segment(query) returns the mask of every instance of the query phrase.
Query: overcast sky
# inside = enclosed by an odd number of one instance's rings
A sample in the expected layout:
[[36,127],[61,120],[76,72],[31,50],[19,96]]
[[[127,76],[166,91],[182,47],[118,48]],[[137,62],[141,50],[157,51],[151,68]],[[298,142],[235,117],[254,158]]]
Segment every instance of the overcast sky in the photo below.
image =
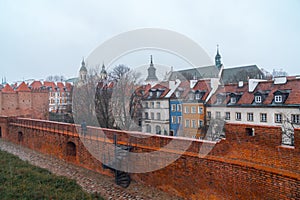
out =
[[212,0],[208,1],[192,0],[153,0],[149,1],[143,0],[108,0],[104,1],[98,0],[9,0],[0,0],[0,78],[5,76],[9,82],[31,78],[42,79],[51,74],[63,75],[69,78],[77,75],[82,57],[87,57],[99,44],[120,33],[135,29],[148,27],[168,29],[185,35],[193,40],[206,50],[209,55],[213,58],[216,52],[216,45],[220,44],[220,51],[225,67],[230,67],[251,64],[256,64],[260,67],[269,70],[282,68],[291,75],[300,74],[300,55],[299,51],[300,43],[300,0],[294,0],[230,0],[222,1]]

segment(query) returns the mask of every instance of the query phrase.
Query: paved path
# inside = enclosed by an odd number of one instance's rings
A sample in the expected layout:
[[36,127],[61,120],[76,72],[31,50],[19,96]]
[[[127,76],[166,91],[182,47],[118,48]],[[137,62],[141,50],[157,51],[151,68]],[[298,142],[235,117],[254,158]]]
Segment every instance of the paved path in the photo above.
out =
[[15,155],[21,159],[39,167],[44,168],[48,170],[57,175],[61,175],[75,180],[82,188],[88,192],[93,193],[97,193],[106,199],[110,199],[114,200],[117,199],[146,200],[151,199],[156,200],[171,200],[180,199],[180,198],[169,195],[155,188],[151,187],[144,186],[133,181],[129,187],[125,189],[115,185],[114,181],[114,177],[109,177],[86,169],[70,164],[51,156],[42,154],[24,147],[5,141],[0,139],[0,149]]

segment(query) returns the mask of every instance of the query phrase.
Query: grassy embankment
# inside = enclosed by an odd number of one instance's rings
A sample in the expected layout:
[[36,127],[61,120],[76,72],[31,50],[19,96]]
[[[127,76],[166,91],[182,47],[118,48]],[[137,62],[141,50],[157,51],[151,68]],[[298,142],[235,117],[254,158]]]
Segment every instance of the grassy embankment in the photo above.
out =
[[35,199],[69,199],[67,200],[76,199],[104,199],[97,195],[89,194],[82,189],[75,181],[61,176],[57,176],[46,170],[31,165],[27,162],[23,161],[17,157],[13,155],[7,153],[3,151],[0,151],[0,199],[3,200],[20,199],[24,200],[26,199],[30,200]]

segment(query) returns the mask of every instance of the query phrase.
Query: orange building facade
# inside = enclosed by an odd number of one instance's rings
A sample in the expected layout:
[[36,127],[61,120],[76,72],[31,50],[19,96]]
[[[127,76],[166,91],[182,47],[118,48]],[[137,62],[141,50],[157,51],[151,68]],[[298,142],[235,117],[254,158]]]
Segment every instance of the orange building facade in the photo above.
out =
[[205,122],[205,108],[203,103],[190,102],[187,102],[183,103],[183,113],[182,113],[184,121],[183,124],[183,132],[185,137],[190,137],[194,138],[199,137],[198,135],[200,134],[201,130],[202,127],[203,129]]

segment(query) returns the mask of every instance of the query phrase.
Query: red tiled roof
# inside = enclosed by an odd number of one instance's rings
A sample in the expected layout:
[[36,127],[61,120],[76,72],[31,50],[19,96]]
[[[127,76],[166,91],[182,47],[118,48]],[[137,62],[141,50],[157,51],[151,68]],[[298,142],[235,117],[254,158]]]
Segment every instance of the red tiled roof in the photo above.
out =
[[196,84],[193,89],[194,91],[198,90],[202,91],[206,91],[204,95],[202,96],[201,100],[206,100],[207,96],[208,96],[211,90],[211,81],[209,80],[199,80]]
[[56,86],[54,82],[45,81],[44,83],[44,87],[45,85],[48,89],[48,86],[50,89],[51,87],[54,92]]
[[149,90],[154,89],[161,89],[163,90],[162,94],[158,97],[154,96],[156,97],[153,96],[153,98],[160,99],[158,98],[163,98],[167,95],[170,90],[167,86],[169,84],[166,82],[162,82],[158,84],[157,84],[148,90],[148,91],[144,96],[144,98],[148,98],[149,96]]
[[38,89],[42,87],[42,83],[39,81],[33,81],[30,85],[31,88],[34,89]]
[[71,91],[72,87],[72,84],[68,82],[67,83],[66,81],[65,86],[67,89],[67,91]]
[[65,86],[64,85],[62,82],[57,82],[56,85],[60,90],[63,90]]
[[30,90],[25,82],[22,82],[16,90],[16,91],[21,92],[29,92],[32,90]]
[[9,93],[14,92],[13,88],[8,84],[6,84],[4,88],[3,87],[2,92],[4,92]]
[[[289,91],[288,97],[287,98],[284,103],[284,105],[295,104],[300,104],[300,80],[295,77],[288,77],[286,83],[284,84],[274,84],[274,81],[272,80],[261,82],[260,81],[253,92],[249,92],[248,89],[248,83],[244,83],[243,87],[238,87],[238,84],[230,84],[222,86],[219,86],[219,87],[208,103],[213,105],[216,101],[217,97],[218,94],[225,93],[229,94],[230,93],[241,93],[242,95],[238,102],[235,104],[252,104],[254,100],[254,94],[257,92],[264,92],[268,91],[268,93],[266,97],[262,103],[262,105],[268,105],[273,103],[274,97],[274,92],[278,91],[279,90],[284,90]],[[227,95],[226,100],[222,103],[227,105],[227,101],[228,103],[230,97]]]

